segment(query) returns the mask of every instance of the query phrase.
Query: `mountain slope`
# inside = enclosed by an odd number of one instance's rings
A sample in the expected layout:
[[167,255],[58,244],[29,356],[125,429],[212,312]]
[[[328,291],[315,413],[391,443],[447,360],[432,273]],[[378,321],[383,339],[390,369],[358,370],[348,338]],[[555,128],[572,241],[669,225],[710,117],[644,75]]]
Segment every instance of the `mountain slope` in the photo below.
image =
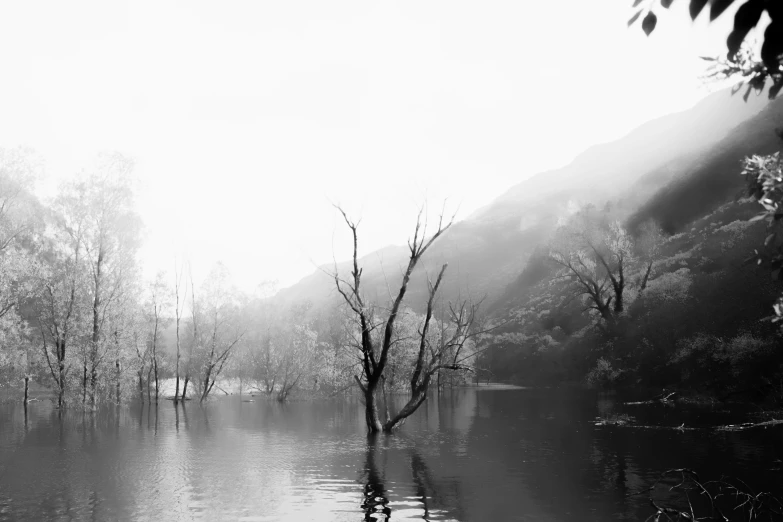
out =
[[[426,297],[426,273],[432,273],[441,262],[451,263],[442,294],[446,300],[461,296],[488,297],[490,302],[507,293],[508,285],[516,280],[535,249],[546,242],[560,218],[577,205],[591,203],[602,205],[610,201],[619,201],[627,214],[641,207],[634,222],[653,217],[663,222],[672,231],[716,206],[741,187],[737,161],[746,153],[766,151],[775,139],[771,129],[780,122],[783,106],[780,102],[766,105],[766,99],[756,98],[747,103],[723,90],[708,96],[692,109],[648,122],[619,140],[590,148],[565,167],[533,176],[514,186],[492,203],[451,228],[430,250],[412,278],[407,301],[413,308],[421,308]],[[369,299],[384,303],[389,297],[389,287],[395,288],[407,256],[407,247],[389,247],[363,258],[363,286]],[[282,302],[309,299],[318,307],[337,300],[333,279],[328,275],[335,267],[325,267],[282,292],[276,298]],[[692,201],[699,189],[702,195],[690,210],[672,209],[666,202]],[[338,271],[346,277],[349,272],[348,264],[338,264]],[[717,174],[712,186],[707,182],[711,172]]]
[[631,220],[632,226],[652,217],[671,233],[681,230],[684,226],[713,209],[730,198],[741,194],[744,189],[744,180],[740,175],[742,158],[752,154],[768,154],[780,149],[781,142],[776,133],[776,129],[783,128],[783,97],[769,104],[754,117],[744,122],[708,150],[701,151],[689,167],[685,176],[681,176],[663,188],[642,205]]

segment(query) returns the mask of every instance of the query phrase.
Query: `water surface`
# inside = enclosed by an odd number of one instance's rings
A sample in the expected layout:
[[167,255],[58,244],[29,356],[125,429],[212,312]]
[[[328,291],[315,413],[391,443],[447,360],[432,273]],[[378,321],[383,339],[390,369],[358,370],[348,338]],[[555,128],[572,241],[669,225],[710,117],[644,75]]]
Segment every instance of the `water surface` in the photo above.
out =
[[222,397],[202,407],[192,403],[176,408],[167,400],[158,407],[131,405],[87,415],[74,410],[59,412],[47,400],[30,404],[26,417],[20,403],[0,404],[0,520],[309,520],[330,521],[389,520],[528,521],[643,520],[651,513],[646,495],[631,495],[651,484],[663,469],[689,466],[707,477],[737,475],[760,489],[783,491],[783,431],[782,427],[735,432],[656,430],[592,425],[596,415],[631,414],[642,424],[704,426],[739,420],[734,412],[704,408],[623,405],[614,399],[572,390],[467,388],[432,397],[394,436],[366,437],[361,402],[347,398],[278,404],[256,397]]

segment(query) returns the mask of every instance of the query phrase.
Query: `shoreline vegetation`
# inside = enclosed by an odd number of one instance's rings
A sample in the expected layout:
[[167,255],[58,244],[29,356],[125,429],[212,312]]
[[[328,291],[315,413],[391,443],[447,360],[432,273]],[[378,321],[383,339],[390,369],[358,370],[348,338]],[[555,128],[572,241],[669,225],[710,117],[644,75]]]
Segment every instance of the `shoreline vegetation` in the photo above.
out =
[[[712,409],[732,406],[743,409],[743,413],[737,412],[736,417],[744,415],[754,420],[743,422],[710,426],[655,426],[635,424],[633,416],[625,413],[596,417],[593,425],[653,429],[739,431],[754,428],[766,428],[783,424],[783,409],[773,404],[763,407],[755,402],[735,399],[723,400],[705,394],[676,391],[664,391],[645,400],[622,400],[630,395],[629,390],[618,389],[601,391],[591,390],[583,384],[571,383],[555,386],[533,386],[496,382],[473,382],[459,383],[442,391],[474,390],[481,391],[568,389],[583,389],[595,394],[597,399],[608,396],[615,400],[616,404],[632,411],[635,407],[653,406],[699,408],[708,408]],[[268,392],[257,385],[245,382],[240,384],[239,379],[226,379],[215,383],[216,394],[212,397],[233,396],[256,400],[278,401],[276,392]],[[360,395],[355,387],[325,393],[299,394],[289,397],[288,400],[299,401],[326,399],[348,395]],[[28,402],[50,401],[57,404],[57,391],[34,384],[30,388]],[[0,385],[0,403],[23,402],[23,386]],[[173,402],[176,382],[174,378],[164,378],[160,380],[158,403]],[[190,392],[185,398],[179,397],[180,401],[198,401],[198,392]],[[153,404],[147,396],[133,398],[133,403]],[[633,390],[632,396],[638,396],[646,391]],[[396,397],[405,397],[404,393],[389,393]],[[433,396],[438,397],[438,392],[433,390]]]

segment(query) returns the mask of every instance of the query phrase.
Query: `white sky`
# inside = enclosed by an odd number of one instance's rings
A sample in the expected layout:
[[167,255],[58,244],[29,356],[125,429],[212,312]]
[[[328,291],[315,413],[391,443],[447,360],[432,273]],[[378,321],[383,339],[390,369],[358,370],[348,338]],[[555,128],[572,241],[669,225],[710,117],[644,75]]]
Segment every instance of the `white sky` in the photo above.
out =
[[436,206],[446,197],[463,218],[530,174],[566,164],[589,145],[618,138],[648,119],[692,106],[706,92],[699,87],[700,55],[720,53],[733,16],[731,10],[709,29],[704,15],[692,29],[685,0],[660,14],[658,28],[648,40],[638,26],[627,29],[631,0],[564,1],[500,0],[485,2],[458,0],[371,1],[315,0],[67,2],[26,0],[0,2],[0,147],[27,145],[44,156],[52,180],[71,174],[103,150],[116,150],[134,158],[143,189],[140,210],[149,230],[142,255],[148,275],[160,268],[172,270],[175,252],[191,257],[196,274],[204,274],[215,260],[223,260],[241,286],[250,289],[264,280],[277,279],[286,287],[324,263],[350,256],[350,244],[331,202],[342,203],[351,214],[362,217],[361,246],[364,254],[389,244],[403,244],[411,231],[417,207],[425,198]]

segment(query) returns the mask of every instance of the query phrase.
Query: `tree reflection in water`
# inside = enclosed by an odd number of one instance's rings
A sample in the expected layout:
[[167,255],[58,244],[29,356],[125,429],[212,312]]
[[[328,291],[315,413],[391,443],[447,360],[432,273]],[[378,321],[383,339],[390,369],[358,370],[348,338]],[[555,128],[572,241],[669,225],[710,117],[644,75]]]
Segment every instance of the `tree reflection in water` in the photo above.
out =
[[[396,451],[400,451],[380,442],[389,442],[391,436],[383,434],[372,434],[368,437],[363,473],[364,491],[361,507],[366,521],[388,520],[392,518],[392,503],[399,505],[399,509],[395,514],[394,519],[409,520],[415,515],[415,519],[428,521],[449,511],[458,517],[462,514],[459,483],[451,480],[444,481],[436,477],[428,465],[424,457],[413,443],[405,449],[409,458],[393,458]],[[392,491],[386,488],[386,483],[391,483],[402,490],[394,491],[392,500]],[[418,506],[412,510],[409,494],[416,499]],[[386,464],[389,456],[391,466]],[[410,466],[399,467],[404,463]]]
[[369,521],[385,520],[391,517],[391,508],[387,506],[389,503],[388,494],[385,487],[383,475],[379,472],[376,460],[378,452],[380,434],[369,434],[367,441],[366,459],[364,470],[365,475],[364,480],[365,484],[363,501],[361,507],[365,515],[364,520]]

